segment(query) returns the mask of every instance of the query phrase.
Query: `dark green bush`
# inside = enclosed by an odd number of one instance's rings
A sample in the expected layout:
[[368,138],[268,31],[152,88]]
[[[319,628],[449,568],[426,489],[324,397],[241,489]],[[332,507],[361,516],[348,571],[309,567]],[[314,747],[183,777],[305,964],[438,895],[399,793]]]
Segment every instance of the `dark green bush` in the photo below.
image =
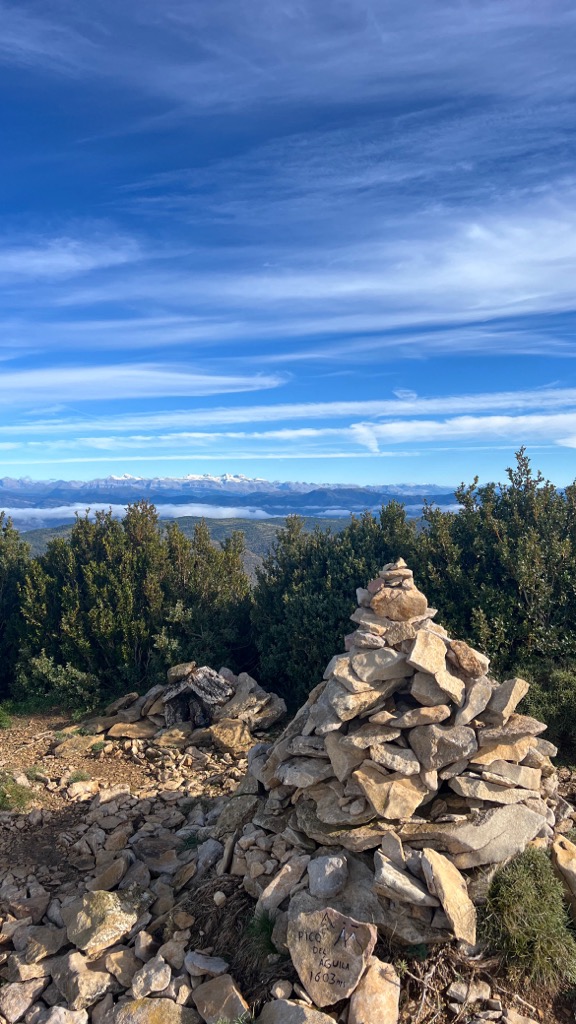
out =
[[[533,471],[522,448],[505,484],[461,485],[454,494],[461,511],[445,511],[426,505],[420,524],[407,520],[403,507],[393,502],[382,510],[378,519],[368,513],[353,521],[337,536],[321,530],[306,535],[298,518],[292,517],[258,574],[253,621],[255,640],[259,651],[262,682],[284,695],[293,711],[322,677],[323,669],[334,652],[343,649],[343,638],[353,627],[348,618],[356,604],[354,588],[365,583],[385,563],[402,555],[414,571],[416,582],[439,612],[438,618],[453,636],[469,641],[492,658],[492,671],[501,678],[517,672],[520,665],[564,664],[576,655],[576,484],[560,491]],[[537,668],[537,687],[541,687],[545,721],[557,717],[559,727],[571,700]]]
[[39,655],[20,662],[17,671],[16,682],[13,689],[16,703],[21,700],[24,706],[36,710],[58,707],[70,711],[78,708],[87,713],[92,712],[99,704],[101,700],[100,684],[96,677],[81,671],[69,664],[59,665],[42,650]]
[[242,566],[242,540],[235,535],[220,548],[212,544],[205,524],[200,524],[189,542],[174,523],[163,537],[155,508],[145,501],[130,506],[124,520],[115,520],[111,513],[98,512],[93,521],[87,517],[78,517],[68,540],[57,538],[50,543],[45,554],[31,563],[22,590],[21,602],[25,633],[20,649],[13,694],[16,699],[63,706],[70,709],[89,710],[130,689],[142,690],[165,679],[166,667],[178,661],[193,659],[200,663],[229,663],[232,668],[242,668],[253,661],[249,632],[250,587]]
[[30,564],[28,545],[23,541],[4,512],[0,512],[0,700],[9,696],[14,677],[20,646],[26,628],[21,609],[20,590],[26,577]]
[[550,724],[550,737],[559,744],[564,759],[576,760],[576,733],[571,724],[576,706],[576,687],[572,670],[576,653],[576,483],[559,492],[532,469],[523,449],[504,484],[462,485],[455,492],[460,511],[443,511],[427,505],[419,522],[407,519],[404,508],[393,501],[376,516],[366,512],[335,535],[320,527],[308,535],[299,519],[291,516],[259,572],[253,595],[242,565],[243,539],[238,533],[218,548],[202,523],[189,541],[174,523],[162,534],[154,506],[138,501],[119,522],[109,512],[78,518],[68,539],[53,539],[44,555],[32,561],[13,526],[0,514],[0,701],[9,694],[30,705],[60,703],[72,710],[91,708],[131,689],[142,690],[164,679],[167,665],[186,660],[253,671],[267,688],[284,695],[292,712],[301,705],[336,651],[343,650],[344,636],[355,628],[348,618],[356,606],[356,591],[387,562],[403,556],[451,635],[469,641],[492,657],[492,671],[501,678],[514,673],[527,674],[534,684],[526,706]]
[[517,983],[523,979],[532,986],[554,993],[563,985],[576,983],[576,942],[570,926],[561,883],[555,876],[548,854],[543,851],[530,847],[496,872],[490,886],[487,901],[480,918],[480,932],[492,951],[498,954],[504,967]]
[[272,551],[257,574],[258,583],[254,595],[253,627],[260,660],[260,673],[263,684],[281,694],[293,712],[305,701],[311,689],[321,680],[326,664],[334,653],[343,649],[343,637],[356,627],[349,619],[356,606],[356,588],[362,585],[388,561],[401,554],[412,562],[416,543],[416,526],[406,520],[403,508],[394,502],[382,510],[379,521],[367,512],[336,535],[320,528],[306,534],[300,517],[289,517]]
[[560,759],[567,764],[576,764],[576,662],[568,663],[558,666],[546,661],[541,664],[521,666],[518,673],[530,682],[530,689],[519,710],[547,723],[548,727],[545,737],[558,746]]

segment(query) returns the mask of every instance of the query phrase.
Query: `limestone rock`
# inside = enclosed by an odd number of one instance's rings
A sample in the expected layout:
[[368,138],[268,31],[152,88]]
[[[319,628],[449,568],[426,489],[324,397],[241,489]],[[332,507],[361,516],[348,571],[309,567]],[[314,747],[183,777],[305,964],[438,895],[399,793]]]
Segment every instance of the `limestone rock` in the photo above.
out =
[[140,901],[127,892],[120,893],[98,892],[87,893],[78,901],[62,909],[62,917],[65,923],[69,941],[88,954],[93,956],[108,948],[123,938],[131,929],[139,918],[142,907]]
[[161,957],[174,969],[179,971],[183,968],[186,951],[187,940],[185,939],[178,941],[177,938],[173,938],[162,944],[158,952]]
[[301,1003],[297,1003],[286,999],[276,999],[265,1004],[260,1015],[257,1019],[256,1024],[334,1024],[333,1018],[313,1008]]
[[449,859],[431,848],[424,848],[421,863],[428,888],[431,893],[438,897],[456,937],[471,945],[476,944],[476,911],[468,893],[466,882],[460,872]]
[[486,656],[475,650],[463,641],[459,640],[448,640],[449,656],[461,671],[474,678],[485,676],[489,668],[490,661]]
[[448,783],[449,787],[456,793],[467,798],[472,798],[486,803],[511,804],[523,802],[528,798],[529,794],[525,789],[517,788],[511,788],[469,775],[463,774],[451,779]]
[[320,821],[315,812],[314,804],[308,800],[301,800],[296,805],[296,815],[298,827],[301,832],[320,845],[333,846],[339,846],[353,852],[360,852],[374,848],[380,845],[382,836],[391,826],[378,823],[371,823],[352,828],[348,827],[331,827]]
[[66,1009],[60,1006],[54,1006],[41,1016],[41,1024],[88,1024],[88,1015],[86,1010],[74,1010]]
[[520,1013],[512,1008],[508,1008],[505,1013],[503,1020],[506,1024],[538,1024],[533,1018]]
[[66,1000],[69,1008],[73,1010],[80,1010],[91,1006],[107,993],[114,981],[108,972],[90,969],[87,959],[80,952],[76,951],[59,958],[52,968],[52,977],[58,989]]
[[343,735],[338,731],[327,734],[324,738],[325,748],[329,756],[332,772],[338,780],[343,782],[350,777],[351,772],[362,763],[365,758],[365,751],[361,748],[350,746],[343,741]]
[[505,681],[500,685],[495,687],[493,694],[487,707],[485,717],[487,721],[497,725],[504,725],[528,691],[530,685],[524,680],[516,677]]
[[348,690],[353,693],[363,692],[371,688],[370,682],[361,679],[354,670],[351,664],[351,660],[349,655],[343,655],[332,659],[333,665],[332,672],[328,674],[340,683]]
[[491,995],[490,985],[486,982],[472,978],[471,982],[457,981],[452,983],[449,987],[446,993],[449,999],[454,1001],[462,1005],[467,1004],[472,1004],[479,1001],[484,1001],[489,999]]
[[21,1019],[35,1001],[41,994],[48,984],[48,978],[40,978],[21,983],[8,984],[0,987],[0,1013],[9,1024],[14,1024]]
[[371,608],[377,615],[396,621],[405,621],[425,614],[427,607],[426,596],[415,587],[404,589],[400,587],[390,587],[384,586],[372,597]]
[[406,656],[389,648],[385,648],[365,652],[352,656],[351,665],[355,673],[363,682],[370,683],[401,679],[412,674],[407,666]]
[[547,725],[530,716],[513,713],[509,717],[504,725],[500,726],[483,728],[478,731],[479,747],[489,746],[496,742],[510,742],[530,736],[538,736],[547,729]]
[[[372,611],[361,606],[350,617],[353,622],[359,626],[361,630],[365,630],[366,645],[370,646],[368,639],[369,636],[385,638],[387,646],[395,646],[406,640],[413,639],[416,634],[414,623],[407,621],[396,621],[376,614]],[[374,647],[380,646],[375,642]]]
[[314,1003],[320,1007],[331,1005],[351,995],[361,978],[377,940],[377,930],[374,925],[362,923],[342,915],[329,907],[307,914],[300,914],[288,923],[288,946],[292,960],[302,983]]
[[141,967],[134,975],[132,979],[132,990],[133,994],[136,999],[144,998],[152,993],[161,992],[169,985],[171,978],[171,968],[159,953]]
[[191,951],[186,954],[184,965],[190,976],[195,978],[205,976],[216,977],[227,973],[229,969],[229,964],[222,958],[209,956],[193,951]]
[[469,757],[475,753],[478,747],[474,730],[463,726],[448,726],[434,725],[417,727],[409,732],[409,743],[425,770],[437,770],[461,759]]
[[118,885],[128,870],[128,860],[124,857],[120,857],[112,862],[92,880],[87,885],[88,891],[109,891]]
[[170,667],[167,671],[167,682],[170,687],[192,675],[197,666],[195,661],[191,661],[189,662],[183,663]]
[[374,707],[381,699],[386,697],[396,689],[401,684],[401,677],[382,682],[374,682],[369,690],[358,693],[352,693],[338,683],[331,682],[326,692],[326,702],[338,720],[338,728],[342,727],[340,723],[349,721],[359,716],[364,712]]
[[402,840],[417,848],[430,847],[449,853],[453,863],[461,870],[489,864],[497,864],[523,850],[528,843],[538,835],[544,824],[543,816],[520,804],[485,809],[470,820],[466,818],[460,821],[445,823],[437,822],[407,823],[402,825],[399,833]]
[[399,1017],[399,1002],[401,987],[400,979],[392,964],[381,961],[377,957],[372,957],[366,972],[352,996],[350,1002],[347,1024],[397,1024]]
[[552,845],[552,861],[555,871],[563,883],[572,917],[576,921],[576,845],[571,842],[564,836],[559,836]]
[[124,988],[129,988],[132,983],[132,979],[136,972],[142,966],[142,962],[135,955],[131,949],[126,948],[111,952],[105,958],[105,964],[106,970],[114,976]]
[[240,673],[236,684],[234,696],[223,706],[215,709],[213,713],[214,722],[223,718],[239,720],[247,725],[250,730],[257,729],[266,729],[283,717],[286,713],[286,703],[275,694],[268,693],[250,676],[246,673]]
[[225,753],[230,753],[234,755],[245,754],[250,748],[255,743],[248,727],[245,723],[238,720],[230,719],[222,719],[210,727],[210,734],[216,746]]
[[256,914],[266,911],[271,912],[277,909],[286,897],[290,895],[294,887],[299,882],[311,858],[307,855],[295,856],[284,865],[262,892],[257,904]]
[[[391,719],[390,725],[398,729],[410,729],[422,725],[439,724],[451,716],[451,710],[449,705],[443,705],[425,706],[407,711],[397,717]],[[378,721],[378,714],[371,717],[371,721]]]
[[175,848],[177,840],[171,835],[152,835],[143,837],[134,842],[132,847],[137,857],[149,870],[153,875],[166,874],[173,874],[181,865],[176,855]]
[[537,740],[533,737],[529,736],[511,741],[500,742],[496,741],[481,748],[475,753],[470,756],[470,761],[476,765],[489,765],[495,761],[505,760],[518,763],[524,759],[533,745]]
[[419,630],[410,648],[406,662],[416,670],[436,676],[435,674],[446,668],[446,646],[442,638],[427,630]]
[[[401,733],[397,728],[392,729],[386,724],[393,716],[389,711],[383,710],[375,716],[370,716],[369,722],[358,726],[354,725],[350,726],[347,735],[335,734],[340,737],[340,741],[344,747],[364,751],[373,745],[399,738]],[[382,721],[374,722],[375,717],[381,717]]]
[[118,698],[107,706],[104,713],[109,716],[117,713],[129,707],[138,701],[140,696],[137,691],[133,691]]
[[283,785],[299,788],[306,788],[329,778],[334,774],[330,761],[326,762],[317,758],[295,757],[284,762],[276,771],[276,776]]
[[401,841],[396,832],[391,830],[382,837],[381,846],[381,850],[386,859],[391,862],[402,870],[405,868],[406,860]]
[[446,705],[447,694],[438,684],[434,676],[427,673],[416,672],[413,677],[410,686],[410,693],[412,697],[422,705],[429,707]]
[[379,743],[370,747],[370,759],[377,764],[381,765],[393,772],[406,776],[419,774],[421,770],[421,765],[412,749],[399,747],[391,743]]
[[462,706],[457,711],[454,720],[455,725],[460,726],[467,726],[485,710],[491,698],[494,686],[493,682],[485,676],[481,676],[470,680],[466,686],[464,702]]
[[146,998],[135,1000],[131,1000],[116,1007],[113,1018],[113,1024],[199,1024],[199,1016],[193,1009],[181,1006],[167,998]]
[[192,998],[197,1009],[205,1024],[217,1024],[228,1019],[232,1021],[248,1012],[249,1007],[237,987],[232,977],[228,974],[224,974],[200,985],[193,991]]
[[[221,812],[214,830],[214,836],[221,838],[232,833],[254,818],[262,801],[258,796],[246,794],[237,794],[237,790],[226,803]],[[174,876],[174,885],[175,889],[182,888],[196,872],[191,863],[178,870]]]
[[182,721],[160,732],[154,739],[155,746],[162,748],[176,748],[181,749],[189,745],[192,741],[193,725],[191,721]]
[[300,914],[326,909],[327,902],[332,909],[346,917],[351,917],[357,920],[370,922],[380,927],[384,924],[385,914],[381,901],[374,890],[374,876],[373,871],[368,864],[351,853],[346,853],[349,876],[344,889],[336,895],[328,898],[312,896],[308,889],[302,888],[293,895],[290,901],[288,911],[288,919],[296,918]]
[[66,929],[43,926],[24,926],[16,930],[13,936],[14,948],[25,950],[25,959],[28,964],[34,964],[47,957],[55,955],[67,941]]
[[348,880],[348,865],[345,857],[337,855],[315,857],[308,863],[308,870],[309,888],[311,895],[323,898],[335,896],[342,891]]
[[464,680],[460,674],[447,663],[445,667],[436,672],[434,677],[438,685],[443,691],[445,695],[459,707],[462,706],[465,700],[466,688]]
[[539,792],[542,779],[542,770],[512,763],[502,760],[495,760],[483,768],[481,777],[488,781],[494,782],[511,787],[516,786],[529,790]]
[[410,817],[425,798],[429,796],[429,790],[417,774],[409,777],[395,773],[386,775],[369,761],[364,761],[361,767],[353,772],[352,778],[358,783],[377,815],[388,820],[398,820]]
[[54,756],[64,759],[88,753],[95,742],[94,736],[89,736],[75,735],[59,743],[54,750]]
[[[158,730],[156,725],[151,720],[144,720],[134,723],[118,723],[112,726],[108,731],[107,735],[112,738],[146,739],[151,738],[155,735]],[[92,739],[92,745],[95,740]]]
[[377,850],[374,857],[375,871],[374,887],[378,893],[390,899],[408,903],[413,906],[420,907],[439,907],[439,900],[416,879],[410,875],[407,871],[391,861],[383,854],[381,850]]

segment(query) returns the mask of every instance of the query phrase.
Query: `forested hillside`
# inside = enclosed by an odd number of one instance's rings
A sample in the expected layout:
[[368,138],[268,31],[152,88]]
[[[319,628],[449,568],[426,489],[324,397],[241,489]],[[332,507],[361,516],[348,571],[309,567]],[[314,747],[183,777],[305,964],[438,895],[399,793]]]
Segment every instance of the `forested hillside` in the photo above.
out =
[[33,703],[45,701],[83,711],[129,689],[144,689],[163,678],[167,665],[187,659],[251,670],[267,688],[280,693],[294,710],[321,677],[326,662],[348,634],[358,580],[370,578],[385,563],[402,555],[414,571],[417,583],[442,610],[442,623],[455,635],[466,639],[489,655],[497,674],[523,673],[532,679],[531,708],[547,720],[565,758],[576,756],[576,727],[573,713],[576,691],[576,484],[560,491],[533,471],[522,449],[504,484],[479,487],[476,480],[458,489],[459,513],[426,506],[419,527],[397,502],[383,507],[378,518],[367,512],[335,530],[317,525],[310,533],[298,517],[289,517],[258,572],[253,588],[243,565],[244,539],[237,531],[215,546],[205,523],[196,523],[190,538],[174,523],[160,530],[157,510],[145,501],[133,504],[122,522],[102,512],[92,521],[80,516],[67,537],[53,537],[42,555],[32,559],[26,542],[3,516],[0,522],[0,700]]
[[[210,519],[205,520],[213,542],[221,544],[236,532],[241,532],[244,542],[243,563],[250,578],[255,581],[256,571],[276,540],[279,532],[286,527],[287,517],[279,516],[269,520],[253,520],[237,518]],[[32,556],[36,557],[45,553],[50,542],[56,538],[69,538],[73,525],[61,525],[26,531],[25,538]],[[193,538],[196,526],[204,521],[201,517],[186,516],[173,520],[162,519],[162,506],[157,506],[160,532],[164,534],[171,522],[175,522],[187,538]],[[325,518],[303,517],[301,519],[303,530],[310,533],[320,525],[336,533],[343,529],[349,521],[349,517]]]

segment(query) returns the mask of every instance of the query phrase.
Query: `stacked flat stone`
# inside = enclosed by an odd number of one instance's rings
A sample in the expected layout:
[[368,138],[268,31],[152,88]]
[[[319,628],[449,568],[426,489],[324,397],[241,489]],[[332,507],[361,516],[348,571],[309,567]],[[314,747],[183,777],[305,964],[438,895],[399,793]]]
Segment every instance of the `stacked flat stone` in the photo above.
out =
[[253,734],[268,729],[286,714],[286,703],[275,694],[267,692],[247,673],[236,675],[226,667],[217,672],[208,666],[198,667],[193,661],[174,666],[167,671],[167,684],[157,684],[141,697],[136,691],[126,694],[108,706],[103,715],[83,723],[90,733],[106,735],[109,739],[139,741],[153,740],[158,746],[183,748],[189,745],[212,743],[225,752],[236,753],[248,750],[254,743]]
[[[345,640],[346,651],[332,658],[320,683],[274,745],[258,744],[249,755],[250,770],[261,791],[260,808],[236,845],[231,871],[245,876],[244,885],[258,899],[262,909],[287,911],[286,919],[330,905],[334,910],[374,924],[401,944],[445,942],[455,938],[474,944],[476,931],[475,905],[481,897],[481,869],[502,862],[534,842],[543,846],[551,840],[556,816],[566,816],[551,759],[557,749],[541,737],[546,725],[515,710],[529,686],[519,677],[499,683],[489,675],[489,659],[464,642],[450,638],[414,582],[412,572],[402,559],[387,565],[366,588],[357,590],[358,607],[352,616],[356,629]],[[250,847],[264,851],[271,832],[285,851],[281,871],[270,882],[251,869]]]

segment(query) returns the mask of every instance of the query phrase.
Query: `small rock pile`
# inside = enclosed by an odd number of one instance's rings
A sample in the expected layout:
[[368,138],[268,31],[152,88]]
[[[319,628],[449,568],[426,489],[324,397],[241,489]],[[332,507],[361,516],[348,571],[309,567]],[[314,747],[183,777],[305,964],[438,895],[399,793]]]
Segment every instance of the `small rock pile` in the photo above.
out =
[[285,702],[275,694],[266,692],[247,672],[237,676],[225,667],[218,672],[206,666],[199,667],[193,662],[176,665],[167,671],[167,685],[157,684],[141,697],[136,691],[125,695],[105,708],[104,715],[87,720],[84,727],[91,733],[104,735],[111,740],[152,741],[155,747],[177,748],[212,743],[223,752],[238,753],[247,751],[254,743],[253,734],[267,730],[287,713]]

